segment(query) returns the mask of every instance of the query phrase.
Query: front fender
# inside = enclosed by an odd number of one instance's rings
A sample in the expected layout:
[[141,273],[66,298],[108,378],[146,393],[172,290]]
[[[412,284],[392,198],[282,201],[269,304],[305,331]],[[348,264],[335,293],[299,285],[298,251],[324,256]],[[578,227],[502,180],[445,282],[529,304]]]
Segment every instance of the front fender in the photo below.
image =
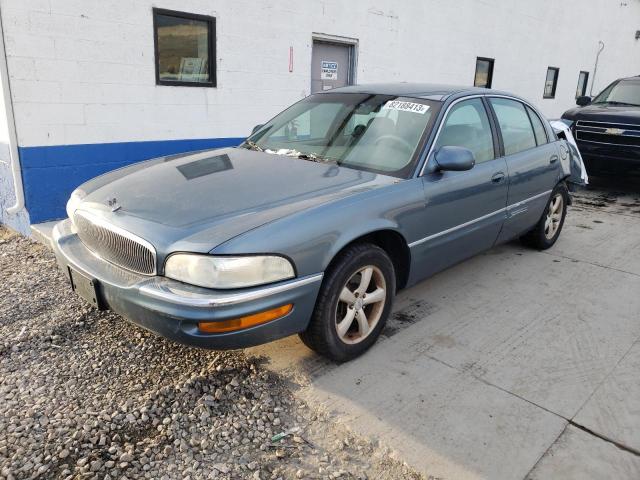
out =
[[408,180],[316,207],[275,221],[245,233],[228,241],[212,250],[211,254],[226,255],[273,253],[284,255],[293,261],[298,276],[310,275],[324,271],[338,252],[348,244],[365,235],[382,230],[392,230],[407,239],[416,221],[415,213],[424,208],[424,197],[421,182]]

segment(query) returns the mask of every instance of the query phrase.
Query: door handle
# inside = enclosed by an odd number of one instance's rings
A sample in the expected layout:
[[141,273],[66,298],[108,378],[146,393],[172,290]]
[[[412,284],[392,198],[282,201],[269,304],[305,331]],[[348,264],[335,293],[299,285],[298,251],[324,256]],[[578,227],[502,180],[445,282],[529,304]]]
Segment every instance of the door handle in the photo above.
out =
[[497,172],[492,176],[491,181],[494,183],[500,183],[504,180],[505,176],[506,175],[502,172]]
[[550,162],[548,163],[552,164],[556,163],[559,159],[558,155],[553,155],[552,157],[551,155]]

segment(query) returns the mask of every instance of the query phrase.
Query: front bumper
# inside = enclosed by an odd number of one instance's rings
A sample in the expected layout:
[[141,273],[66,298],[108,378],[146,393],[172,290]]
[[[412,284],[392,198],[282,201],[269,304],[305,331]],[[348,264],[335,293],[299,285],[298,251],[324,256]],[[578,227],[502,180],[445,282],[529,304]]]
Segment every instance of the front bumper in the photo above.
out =
[[[62,270],[69,279],[69,267],[96,280],[96,293],[102,305],[116,312],[136,324],[159,335],[184,344],[211,349],[236,349],[265,343],[305,330],[312,314],[322,278],[321,273],[261,287],[235,290],[214,290],[189,285],[160,276],[144,276],[117,267],[97,257],[88,250],[74,232],[71,222],[67,219],[54,226],[53,237],[54,252]],[[294,304],[292,311],[285,316],[267,323],[237,331],[214,334],[199,332],[197,324],[202,321],[220,321],[233,319],[278,307],[287,304]]]
[[623,172],[635,169],[640,168],[640,147],[635,146],[613,145],[587,142],[578,140],[577,144],[588,170],[601,171],[605,171],[610,170]]

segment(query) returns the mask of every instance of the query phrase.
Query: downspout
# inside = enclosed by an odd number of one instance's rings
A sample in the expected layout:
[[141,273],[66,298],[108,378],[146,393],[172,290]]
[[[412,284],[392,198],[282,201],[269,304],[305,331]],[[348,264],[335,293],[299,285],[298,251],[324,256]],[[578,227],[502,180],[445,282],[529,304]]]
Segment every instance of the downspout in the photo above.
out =
[[597,54],[594,68],[594,72],[591,83],[590,96],[593,97],[593,89],[595,82],[597,71],[599,59],[600,54],[601,54],[605,47],[605,46],[604,42],[600,41],[599,42],[599,47],[600,47]]
[[2,81],[2,89],[4,98],[8,129],[10,154],[10,163],[13,181],[15,196],[15,204],[5,210],[9,213],[13,215],[18,213],[25,208],[25,203],[21,168],[19,156],[15,121],[8,71],[7,59],[4,40],[4,32],[2,22],[2,16],[0,11],[0,74]]

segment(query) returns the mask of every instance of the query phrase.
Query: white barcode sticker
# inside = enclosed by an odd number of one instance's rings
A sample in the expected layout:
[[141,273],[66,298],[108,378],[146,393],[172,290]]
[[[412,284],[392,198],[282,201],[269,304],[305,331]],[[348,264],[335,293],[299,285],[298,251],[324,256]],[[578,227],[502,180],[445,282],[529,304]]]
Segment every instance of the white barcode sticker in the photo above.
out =
[[429,106],[427,105],[411,102],[399,101],[389,101],[383,105],[382,109],[389,110],[393,110],[411,112],[421,114],[425,114],[429,110]]

